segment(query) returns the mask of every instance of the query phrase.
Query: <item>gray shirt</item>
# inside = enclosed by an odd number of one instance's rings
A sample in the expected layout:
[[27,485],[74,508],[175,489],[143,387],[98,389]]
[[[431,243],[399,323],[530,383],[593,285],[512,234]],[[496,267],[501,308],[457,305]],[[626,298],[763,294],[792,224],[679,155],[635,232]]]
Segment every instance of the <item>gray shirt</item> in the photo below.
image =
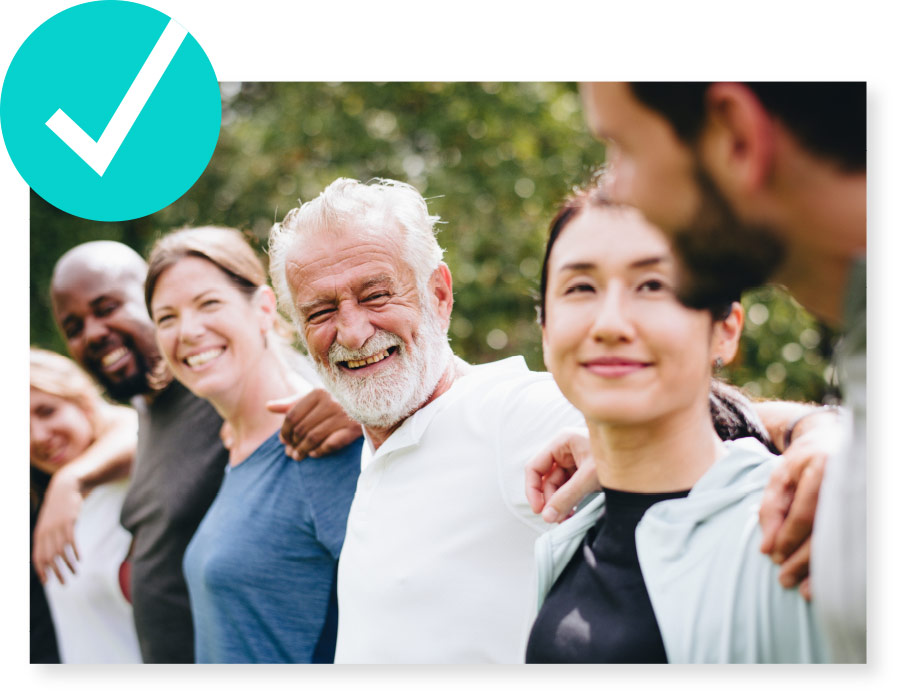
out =
[[852,418],[844,426],[848,431],[844,450],[828,462],[821,488],[812,538],[811,585],[834,661],[854,663],[866,662],[866,496],[866,267],[864,258],[857,261],[852,271],[845,298],[845,323],[844,334],[836,351],[836,362],[845,404]]
[[227,453],[218,436],[223,421],[209,403],[193,395],[179,383],[174,382],[149,402],[141,398],[135,404],[139,414],[139,435],[131,485],[122,508],[121,523],[133,536],[131,559],[131,590],[134,615],[143,661],[147,663],[190,663],[194,661],[194,634],[187,589],[182,570],[182,561],[186,547],[218,491],[227,461]]

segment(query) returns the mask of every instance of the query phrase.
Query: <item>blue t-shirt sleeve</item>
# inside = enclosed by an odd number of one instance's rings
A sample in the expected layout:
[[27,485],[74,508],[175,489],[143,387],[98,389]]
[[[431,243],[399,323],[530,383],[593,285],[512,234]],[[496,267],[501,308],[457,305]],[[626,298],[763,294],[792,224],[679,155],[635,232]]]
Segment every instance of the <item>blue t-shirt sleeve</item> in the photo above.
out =
[[344,539],[347,519],[360,471],[360,454],[364,440],[360,438],[341,450],[325,457],[304,459],[299,464],[312,516],[316,537],[335,559],[339,557]]

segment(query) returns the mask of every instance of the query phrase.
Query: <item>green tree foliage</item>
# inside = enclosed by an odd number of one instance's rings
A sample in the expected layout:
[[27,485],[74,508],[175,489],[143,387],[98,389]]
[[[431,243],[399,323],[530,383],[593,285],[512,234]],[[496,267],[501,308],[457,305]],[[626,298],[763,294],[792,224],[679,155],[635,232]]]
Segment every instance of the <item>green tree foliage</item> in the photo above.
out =
[[[559,83],[223,83],[223,123],[217,149],[206,171],[188,193],[169,207],[151,216],[121,223],[98,223],[64,215],[32,193],[31,300],[32,343],[63,351],[64,346],[53,325],[47,291],[54,261],[67,249],[88,239],[118,239],[145,254],[157,236],[176,227],[198,224],[220,224],[242,229],[252,236],[263,251],[270,226],[301,200],[313,198],[336,177],[401,179],[415,185],[429,201],[430,211],[441,217],[439,240],[454,277],[455,306],[450,331],[455,352],[473,363],[522,353],[533,370],[543,368],[534,304],[548,223],[571,187],[585,182],[604,157],[604,147],[587,132],[575,85]],[[739,363],[726,374],[759,395],[821,400],[825,389],[823,348],[830,338],[786,296],[767,289],[748,296],[750,313]],[[765,308],[769,322],[754,322],[762,315]]]

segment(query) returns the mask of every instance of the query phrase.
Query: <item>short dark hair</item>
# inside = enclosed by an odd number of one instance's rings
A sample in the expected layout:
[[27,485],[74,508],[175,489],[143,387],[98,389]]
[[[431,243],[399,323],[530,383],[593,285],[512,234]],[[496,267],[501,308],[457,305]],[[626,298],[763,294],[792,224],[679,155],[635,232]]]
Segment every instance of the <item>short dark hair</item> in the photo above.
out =
[[[802,145],[812,153],[832,161],[846,172],[864,171],[866,167],[866,82],[748,82],[743,84],[752,90],[766,109],[786,126]],[[630,84],[632,92],[638,100],[667,119],[683,142],[693,144],[703,128],[706,118],[706,94],[711,82],[636,82]]]

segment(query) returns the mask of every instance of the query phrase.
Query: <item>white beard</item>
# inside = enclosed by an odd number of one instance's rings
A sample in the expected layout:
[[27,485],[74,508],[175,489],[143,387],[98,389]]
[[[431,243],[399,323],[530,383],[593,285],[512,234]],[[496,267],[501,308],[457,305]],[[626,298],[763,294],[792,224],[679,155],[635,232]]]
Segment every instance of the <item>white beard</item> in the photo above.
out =
[[[329,350],[327,366],[313,361],[326,387],[351,418],[368,427],[385,428],[397,425],[423,405],[433,394],[452,357],[448,339],[438,326],[435,318],[426,314],[420,326],[417,341],[410,352],[398,335],[379,329],[359,350],[351,350],[334,343]],[[337,366],[339,361],[355,360],[374,355],[392,346],[398,347],[390,366],[370,375],[357,377]]]

